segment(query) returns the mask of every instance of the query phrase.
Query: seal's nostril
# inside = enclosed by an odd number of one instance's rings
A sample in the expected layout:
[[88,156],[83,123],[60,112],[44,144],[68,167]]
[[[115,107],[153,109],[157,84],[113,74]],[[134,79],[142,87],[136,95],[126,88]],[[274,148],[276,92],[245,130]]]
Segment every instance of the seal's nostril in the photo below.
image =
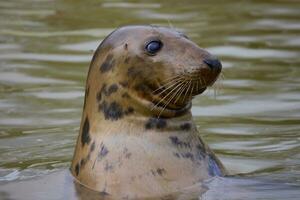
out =
[[222,69],[222,65],[220,61],[219,60],[214,58],[209,58],[211,59],[205,59],[202,61],[208,65],[210,69],[215,70],[220,70]]

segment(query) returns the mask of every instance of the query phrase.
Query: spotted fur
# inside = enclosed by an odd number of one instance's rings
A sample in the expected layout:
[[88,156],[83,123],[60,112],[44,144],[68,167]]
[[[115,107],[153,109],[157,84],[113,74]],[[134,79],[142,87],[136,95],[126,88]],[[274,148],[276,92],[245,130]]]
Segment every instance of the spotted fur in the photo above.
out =
[[[88,74],[82,122],[71,168],[72,173],[81,184],[101,194],[104,198],[108,195],[114,199],[134,199],[153,197],[159,195],[177,192],[181,188],[186,188],[199,181],[201,182],[211,177],[225,174],[225,170],[209,148],[201,140],[191,116],[191,100],[194,96],[203,92],[207,86],[213,84],[220,72],[209,67],[204,60],[212,57],[209,53],[189,40],[182,34],[170,29],[152,26],[130,26],[118,29],[108,36],[97,49],[91,62]],[[201,78],[200,89],[196,87],[182,88],[184,92],[181,94],[167,81],[179,76],[180,78],[170,83],[178,83],[190,77]],[[148,54],[146,46],[153,40],[160,40],[164,46],[154,54]],[[178,97],[177,102],[172,96]]]
[[105,101],[99,105],[99,111],[100,109],[103,113],[105,117],[105,119],[114,121],[117,120],[121,119],[124,115],[123,109],[121,105],[116,102],[108,103]]
[[81,136],[81,142],[83,147],[85,144],[89,144],[91,139],[90,137],[90,133],[89,132],[90,126],[89,121],[87,116],[86,118],[83,125]]
[[165,119],[159,118],[151,118],[146,122],[145,127],[145,129],[162,129],[166,127],[167,125],[167,121]]
[[191,123],[184,123],[180,125],[181,130],[185,131],[189,131],[191,128]]
[[106,59],[103,63],[100,68],[100,71],[103,73],[107,72],[112,69],[115,63],[115,60],[113,59],[113,55],[109,54],[106,58]]

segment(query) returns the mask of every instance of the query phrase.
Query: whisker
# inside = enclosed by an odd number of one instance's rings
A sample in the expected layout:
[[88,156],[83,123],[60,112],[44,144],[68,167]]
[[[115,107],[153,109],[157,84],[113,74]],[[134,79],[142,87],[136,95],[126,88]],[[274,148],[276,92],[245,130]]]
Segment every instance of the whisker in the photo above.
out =
[[177,88],[178,88],[178,85],[176,85],[173,89],[168,92],[159,102],[155,104],[151,110],[152,110],[162,102],[171,94],[172,94],[173,91]]
[[[182,76],[177,74],[178,75],[175,75],[171,77],[165,79],[162,81],[166,82],[179,77],[183,77]],[[157,78],[154,78],[150,80],[156,79]]]
[[[174,81],[179,77],[177,76],[171,78],[167,80],[166,80],[161,84],[158,85],[161,86],[157,89],[158,90],[162,87]],[[156,90],[155,90],[155,91],[156,91]]]
[[176,104],[177,102],[180,98],[180,97],[182,94],[188,83],[186,82],[185,81],[183,85],[182,83],[182,85],[179,92],[177,97],[174,103]]
[[[160,93],[155,94],[155,92],[152,92],[152,93],[159,96],[163,93],[169,89],[173,87],[177,84],[179,84],[177,83],[181,81],[179,80],[177,80],[169,84],[167,84],[168,86],[167,88],[164,84],[164,87],[163,85],[162,88],[159,89],[163,90],[159,92]],[[161,89],[163,88],[164,88],[165,89]]]
[[220,75],[219,75],[222,80],[226,79],[225,78],[225,76],[223,72],[221,72]]
[[154,94],[158,91],[167,86],[168,85],[173,84],[167,88],[174,86],[172,85],[176,84],[176,82],[180,81],[181,78],[180,77],[175,79],[174,77],[174,80],[172,80],[162,85],[158,88],[152,92]]
[[[160,104],[162,104],[163,108],[164,106],[163,110],[164,110],[168,103],[171,98],[172,98],[172,96],[168,96],[172,94],[172,91],[171,91],[165,96],[164,97],[164,98],[156,104],[153,106],[153,108],[159,105]],[[181,85],[177,85],[176,88],[172,89],[176,91],[176,89]],[[163,100],[169,101],[166,103],[164,103]]]
[[[164,84],[177,78],[181,76],[180,75],[177,75],[173,76],[163,80],[163,82]],[[158,81],[156,77],[148,79],[151,81],[154,81],[152,80]]]
[[204,85],[206,85],[207,84],[205,79],[203,77]]
[[219,76],[219,77],[216,81],[214,85],[213,86],[215,99],[218,94],[218,92],[222,90],[222,81],[224,77],[225,76],[221,76],[223,75],[222,72]]
[[[168,99],[167,103],[165,104],[163,108],[160,112],[158,116],[159,118],[161,114],[172,101],[177,95],[178,92],[181,87],[178,88],[177,86],[178,89],[177,88],[173,95],[169,98]],[[184,83],[180,83],[178,86],[180,86]]]
[[188,85],[188,87],[185,93],[183,100],[184,102],[186,99],[186,95],[187,95],[191,85],[191,80],[189,80]]
[[201,78],[200,76],[199,82],[200,80],[200,85],[203,86],[202,76]]
[[192,98],[192,94],[194,89],[194,81],[191,82],[192,89],[191,89],[189,98]]

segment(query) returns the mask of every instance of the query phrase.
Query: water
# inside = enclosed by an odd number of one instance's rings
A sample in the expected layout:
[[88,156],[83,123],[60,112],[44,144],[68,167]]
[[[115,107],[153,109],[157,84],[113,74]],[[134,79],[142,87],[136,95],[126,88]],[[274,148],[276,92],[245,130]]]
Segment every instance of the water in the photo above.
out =
[[[7,183],[13,189],[23,181],[53,179],[52,183],[58,182],[54,175],[58,173],[67,173],[79,127],[84,95],[84,84],[90,60],[95,49],[103,38],[118,26],[132,24],[152,24],[169,26],[184,32],[195,42],[219,57],[223,64],[224,77],[212,88],[194,100],[192,110],[201,135],[217,154],[232,175],[241,175],[231,178],[215,180],[208,184],[210,188],[203,198],[211,199],[296,199],[300,194],[300,34],[300,4],[295,0],[225,1],[199,1],[195,0],[181,1],[110,1],[90,0],[86,1],[20,0],[0,0],[0,184],[0,188],[6,188]],[[0,193],[0,198],[9,199],[9,190],[5,189],[6,193]]]

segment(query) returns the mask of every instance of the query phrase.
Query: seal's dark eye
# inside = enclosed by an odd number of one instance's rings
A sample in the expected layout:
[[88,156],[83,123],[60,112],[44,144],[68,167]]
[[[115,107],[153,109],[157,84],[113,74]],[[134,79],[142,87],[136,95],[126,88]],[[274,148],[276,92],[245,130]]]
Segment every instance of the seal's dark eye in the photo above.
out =
[[157,40],[153,41],[151,41],[147,44],[145,48],[148,54],[149,53],[151,55],[155,55],[162,47],[163,45],[161,41]]

